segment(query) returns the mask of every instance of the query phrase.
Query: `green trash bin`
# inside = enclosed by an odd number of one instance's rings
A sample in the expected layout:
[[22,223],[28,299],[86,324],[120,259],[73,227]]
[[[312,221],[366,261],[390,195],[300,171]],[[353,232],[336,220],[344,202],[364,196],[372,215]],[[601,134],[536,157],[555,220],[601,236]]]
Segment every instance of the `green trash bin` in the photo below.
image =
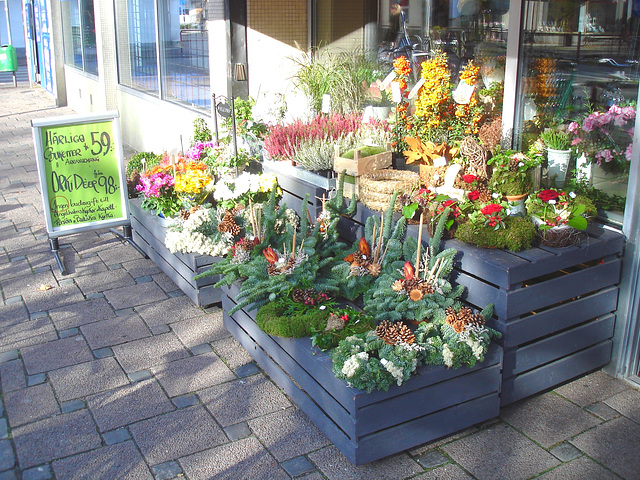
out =
[[17,81],[16,72],[18,68],[17,61],[17,56],[15,47],[8,45],[4,45],[0,47],[0,72],[13,72],[14,87],[17,86]]

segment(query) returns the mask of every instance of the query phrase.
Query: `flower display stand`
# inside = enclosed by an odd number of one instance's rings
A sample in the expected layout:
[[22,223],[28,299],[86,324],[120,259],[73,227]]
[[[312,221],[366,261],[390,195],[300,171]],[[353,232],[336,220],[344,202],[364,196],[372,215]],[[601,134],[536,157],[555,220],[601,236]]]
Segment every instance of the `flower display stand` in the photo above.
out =
[[183,292],[196,304],[202,306],[210,305],[221,301],[221,290],[212,286],[220,279],[218,275],[206,277],[199,280],[194,280],[195,275],[209,269],[212,264],[220,260],[220,257],[193,254],[171,253],[165,245],[164,240],[166,231],[165,220],[141,208],[141,200],[134,199],[129,202],[134,241]]
[[498,415],[499,405],[500,374],[502,366],[502,348],[496,344],[491,345],[484,362],[472,368],[448,369],[442,366],[423,366],[418,369],[418,373],[400,387],[393,385],[388,392],[376,391],[369,393],[349,387],[346,382],[335,377],[330,356],[312,347],[310,338],[292,339],[267,335],[254,323],[255,311],[240,310],[231,316],[227,313],[236,305],[235,299],[239,291],[239,284],[223,289],[222,303],[225,327],[244,347],[264,370],[290,397],[327,436],[353,464],[363,464],[451,434]]
[[302,209],[302,203],[306,195],[309,195],[307,206],[310,215],[315,219],[320,212],[322,207],[322,200],[323,196],[328,199],[330,191],[336,188],[336,180],[332,171],[330,177],[326,177],[322,175],[294,166],[287,162],[282,161],[264,161],[262,165],[264,173],[271,173],[277,176],[279,186],[283,189],[282,203],[286,203],[288,207],[293,209],[299,214],[306,214]]
[[[490,303],[494,304],[494,317],[486,323],[504,335],[500,341],[504,348],[504,365],[501,396],[503,406],[562,384],[605,365],[610,362],[621,267],[621,257],[625,239],[621,233],[596,225],[590,225],[586,232],[587,238],[580,244],[562,248],[541,246],[520,252],[476,247],[453,239],[444,242],[444,247],[458,249],[453,281],[467,287],[465,301],[472,306],[481,308]],[[352,241],[360,237],[367,216],[379,214],[358,203],[358,210],[353,219],[342,218],[339,227],[343,236]],[[419,228],[411,224],[407,234],[417,237]]]

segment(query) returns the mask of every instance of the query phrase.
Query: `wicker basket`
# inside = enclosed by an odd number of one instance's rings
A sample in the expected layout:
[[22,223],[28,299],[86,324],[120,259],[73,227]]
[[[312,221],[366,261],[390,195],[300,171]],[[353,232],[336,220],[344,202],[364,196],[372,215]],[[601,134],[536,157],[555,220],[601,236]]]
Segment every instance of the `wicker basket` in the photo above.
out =
[[[361,176],[359,187],[359,198],[362,203],[372,210],[383,211],[388,207],[390,197],[396,191],[400,194],[409,193],[420,185],[420,176],[415,172],[389,169],[385,169]],[[399,210],[401,205],[396,205],[394,209]]]
[[538,229],[538,233],[541,244],[547,246],[555,248],[561,248],[579,244],[583,242],[589,236],[583,231],[581,231],[567,225],[563,225],[561,226],[554,227],[544,230]]

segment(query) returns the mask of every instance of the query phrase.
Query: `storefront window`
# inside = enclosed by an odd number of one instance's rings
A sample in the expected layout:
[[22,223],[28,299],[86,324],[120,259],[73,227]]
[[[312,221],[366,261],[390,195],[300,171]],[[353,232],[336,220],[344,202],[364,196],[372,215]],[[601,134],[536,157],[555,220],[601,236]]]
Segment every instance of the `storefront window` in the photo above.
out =
[[570,0],[554,2],[530,0],[524,3],[521,45],[520,78],[516,121],[517,141],[525,147],[545,131],[557,131],[568,134],[570,154],[566,184],[588,192],[599,200],[598,206],[603,214],[617,222],[621,222],[630,165],[638,88],[639,31],[640,19],[632,1],[608,0],[593,2]]
[[94,13],[94,4],[93,0],[66,0],[61,2],[64,45],[64,52],[65,64],[70,65],[89,73],[96,75],[98,74],[96,46],[95,18]]
[[117,0],[116,5],[118,20],[117,25],[119,80],[120,84],[148,93],[156,95],[163,99],[207,110],[210,108],[210,94],[209,59],[206,5],[203,1],[181,0]]

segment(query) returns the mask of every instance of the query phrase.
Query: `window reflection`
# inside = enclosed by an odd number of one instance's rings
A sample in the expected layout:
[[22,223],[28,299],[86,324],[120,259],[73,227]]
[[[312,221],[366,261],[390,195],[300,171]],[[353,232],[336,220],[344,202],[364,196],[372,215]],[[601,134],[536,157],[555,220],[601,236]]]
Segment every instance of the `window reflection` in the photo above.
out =
[[94,4],[93,0],[66,0],[61,2],[65,64],[73,66],[88,73],[98,75],[96,40],[94,8]]

